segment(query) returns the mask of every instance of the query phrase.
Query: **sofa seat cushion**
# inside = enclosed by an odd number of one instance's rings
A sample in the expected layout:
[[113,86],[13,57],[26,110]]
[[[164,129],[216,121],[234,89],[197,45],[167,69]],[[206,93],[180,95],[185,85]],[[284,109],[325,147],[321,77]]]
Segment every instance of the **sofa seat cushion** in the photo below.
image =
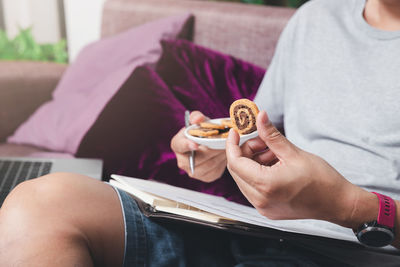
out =
[[73,158],[73,156],[67,153],[57,153],[49,151],[44,150],[33,146],[25,145],[10,144],[6,143],[1,143],[0,146],[0,157],[24,157],[47,158]]

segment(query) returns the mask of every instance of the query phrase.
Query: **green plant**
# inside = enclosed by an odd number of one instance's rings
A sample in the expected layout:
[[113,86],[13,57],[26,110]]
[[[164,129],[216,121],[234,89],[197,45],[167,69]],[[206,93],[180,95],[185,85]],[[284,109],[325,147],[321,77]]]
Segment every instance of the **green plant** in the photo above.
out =
[[10,40],[7,35],[5,31],[0,30],[0,60],[21,60],[44,61],[50,61],[60,63],[67,63],[68,60],[67,45],[65,40],[62,40],[57,43],[53,44],[38,44],[35,40],[32,34],[31,27],[26,29],[21,29],[20,32],[14,39]]
[[298,7],[302,5],[303,4],[309,0],[286,0],[286,6],[293,7]]

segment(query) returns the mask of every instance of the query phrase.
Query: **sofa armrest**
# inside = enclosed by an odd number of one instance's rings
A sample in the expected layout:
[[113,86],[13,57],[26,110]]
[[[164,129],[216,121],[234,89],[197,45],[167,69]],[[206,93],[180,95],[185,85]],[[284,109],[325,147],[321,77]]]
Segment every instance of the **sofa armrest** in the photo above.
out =
[[62,64],[39,62],[24,62],[0,61],[0,142],[2,142],[16,130],[18,126],[26,120],[41,104],[51,99],[52,92],[56,86],[67,66]]

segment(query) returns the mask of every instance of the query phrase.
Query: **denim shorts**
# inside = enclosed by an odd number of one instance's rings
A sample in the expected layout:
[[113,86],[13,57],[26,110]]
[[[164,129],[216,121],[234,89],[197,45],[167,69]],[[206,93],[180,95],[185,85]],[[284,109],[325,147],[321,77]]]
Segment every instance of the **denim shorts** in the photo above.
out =
[[125,222],[125,247],[124,266],[194,266],[218,267],[229,266],[310,266],[344,266],[339,263],[323,257],[304,248],[299,247],[288,241],[252,237],[235,234],[224,231],[176,221],[158,221],[147,217],[143,215],[134,199],[128,194],[122,190],[118,190]]

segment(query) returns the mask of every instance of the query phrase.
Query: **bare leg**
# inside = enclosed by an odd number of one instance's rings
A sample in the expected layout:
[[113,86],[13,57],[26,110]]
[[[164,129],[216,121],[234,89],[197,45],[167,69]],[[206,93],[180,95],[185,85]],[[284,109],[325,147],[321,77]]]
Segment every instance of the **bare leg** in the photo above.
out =
[[0,266],[122,266],[124,251],[124,221],[118,196],[114,189],[103,183],[87,177],[74,174],[57,173],[20,184],[7,198],[0,210]]

